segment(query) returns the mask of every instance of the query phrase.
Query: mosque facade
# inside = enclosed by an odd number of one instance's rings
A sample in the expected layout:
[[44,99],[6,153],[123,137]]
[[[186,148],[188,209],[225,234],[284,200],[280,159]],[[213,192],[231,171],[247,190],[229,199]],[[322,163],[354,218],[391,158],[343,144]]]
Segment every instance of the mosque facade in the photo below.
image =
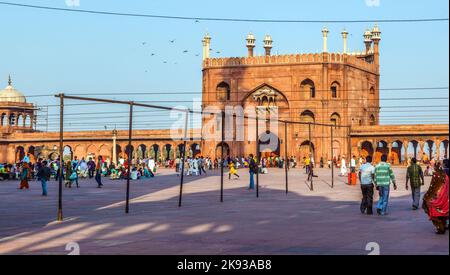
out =
[[[380,105],[380,49],[381,31],[375,26],[363,34],[364,50],[350,53],[347,47],[347,30],[341,33],[343,44],[342,52],[328,52],[328,28],[322,28],[323,47],[322,52],[281,55],[272,55],[273,40],[268,34],[263,41],[264,55],[255,55],[256,39],[252,33],[246,37],[247,57],[210,58],[211,38],[208,34],[203,39],[202,109],[207,110],[213,107],[222,112],[228,107],[255,111],[249,113],[265,116],[274,111],[279,119],[290,123],[279,123],[277,130],[262,127],[254,134],[250,119],[238,120],[236,115],[226,121],[226,129],[231,132],[224,141],[204,139],[209,134],[204,131],[216,131],[222,126],[215,121],[218,117],[203,117],[203,129],[191,130],[188,145],[188,154],[209,156],[213,158],[220,157],[222,149],[227,156],[242,156],[256,153],[257,143],[261,145],[264,134],[276,139],[276,146],[269,150],[263,150],[262,156],[295,156],[298,160],[311,155],[317,160],[333,157],[374,155],[376,162],[382,154],[387,154],[393,164],[404,163],[408,156],[425,157],[441,159],[448,156],[449,124],[408,125],[379,125]],[[32,159],[57,156],[59,133],[36,130],[36,105],[27,102],[26,96],[14,88],[10,77],[7,86],[0,93],[0,162],[17,162],[27,153]],[[131,148],[127,144],[127,131],[107,131],[69,132],[65,134],[65,146],[70,148],[71,155],[79,158],[101,156],[111,160],[130,155],[135,159],[151,155],[158,159],[176,158],[184,146],[181,140],[171,140],[169,130],[136,130]],[[205,130],[204,125],[215,125]]]

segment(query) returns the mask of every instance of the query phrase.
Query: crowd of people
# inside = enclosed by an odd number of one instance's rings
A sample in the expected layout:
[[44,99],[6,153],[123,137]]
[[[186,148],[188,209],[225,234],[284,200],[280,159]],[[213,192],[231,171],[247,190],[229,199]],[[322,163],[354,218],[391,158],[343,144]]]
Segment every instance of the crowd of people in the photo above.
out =
[[[358,172],[361,185],[362,199],[360,209],[363,214],[373,215],[373,202],[374,188],[379,192],[379,199],[376,208],[377,213],[383,216],[388,215],[387,211],[388,207],[391,184],[396,191],[398,187],[395,175],[390,163],[387,162],[387,155],[382,155],[381,160],[378,164],[372,166],[372,156],[366,157]],[[434,165],[430,186],[423,197],[422,202],[422,207],[435,227],[437,234],[444,234],[448,228],[449,212],[449,160],[445,159],[441,162],[436,162]],[[416,158],[412,158],[410,163],[406,170],[406,175],[405,190],[411,189],[412,201],[412,211],[418,210],[420,206],[421,191],[421,187],[425,185],[424,173]]]
[[[98,188],[102,188],[102,177],[108,177],[112,180],[125,179],[136,180],[154,177],[157,169],[162,167],[175,169],[177,175],[196,176],[206,175],[208,171],[220,169],[221,167],[228,168],[229,179],[239,179],[238,169],[247,169],[250,176],[248,189],[255,189],[254,174],[269,174],[268,168],[293,168],[297,167],[296,157],[292,156],[287,159],[276,156],[261,157],[259,161],[256,157],[251,154],[247,157],[227,157],[223,161],[219,158],[213,159],[201,156],[187,157],[183,163],[179,156],[173,160],[157,161],[151,157],[144,159],[133,160],[129,174],[128,161],[120,157],[117,164],[99,156],[96,160],[92,158],[83,158],[79,160],[76,156],[71,160],[66,160],[62,168],[62,178],[66,188],[79,187],[79,178],[95,179]],[[448,229],[449,191],[449,164],[448,159],[426,163],[421,163],[415,158],[409,158],[406,173],[405,190],[411,190],[412,198],[412,210],[420,209],[421,188],[425,183],[424,176],[432,176],[431,184],[422,201],[422,207],[436,227],[436,233],[443,234]],[[360,209],[363,214],[373,215],[373,205],[374,189],[378,191],[379,199],[376,205],[376,213],[382,216],[388,215],[388,208],[391,185],[397,191],[397,184],[393,169],[387,155],[382,155],[380,162],[375,165],[371,156],[357,158],[353,155],[348,164],[344,155],[327,162],[328,169],[333,165],[340,169],[340,176],[358,172],[362,195]],[[14,164],[0,163],[0,180],[20,180],[19,189],[29,189],[29,181],[34,179],[41,182],[43,196],[47,196],[47,182],[53,177],[57,182],[61,174],[59,159],[53,160],[38,159],[34,164],[30,160],[30,156],[26,155],[21,162]],[[313,157],[303,157],[302,167],[310,180],[318,175],[314,175],[315,162]],[[321,168],[327,166],[321,157],[319,164]],[[425,170],[421,166],[426,166]]]

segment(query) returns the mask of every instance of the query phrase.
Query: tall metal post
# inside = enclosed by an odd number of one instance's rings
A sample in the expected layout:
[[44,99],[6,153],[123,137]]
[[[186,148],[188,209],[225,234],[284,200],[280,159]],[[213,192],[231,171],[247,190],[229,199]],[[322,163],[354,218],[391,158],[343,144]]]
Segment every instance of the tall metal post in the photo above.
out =
[[333,130],[334,130],[332,125],[331,128],[331,142],[330,146],[331,150],[331,185],[333,189],[334,187],[334,147],[333,149],[334,141]]
[[287,154],[288,147],[287,122],[285,122],[285,135],[284,133],[285,139],[285,174],[285,190],[287,195],[288,193],[288,167],[290,164],[289,160],[288,159],[288,152]]
[[311,131],[311,123],[309,123],[308,126],[309,144],[310,162],[310,166],[309,173],[311,173],[311,175],[310,190],[312,191],[314,190],[313,185],[313,168],[312,161],[313,157],[312,148]]
[[63,145],[63,141],[64,113],[64,94],[61,93],[59,96],[60,98],[60,127],[59,148],[59,174],[58,181],[59,179],[58,188],[58,211],[57,218],[58,222],[63,220],[62,207],[62,189],[63,167],[64,167],[63,154],[64,150]]
[[132,130],[133,124],[132,126],[133,118],[133,102],[130,102],[129,107],[130,107],[129,112],[129,133],[128,146],[129,150],[128,155],[128,170],[127,174],[128,174],[127,178],[126,189],[126,202],[125,213],[129,213],[129,205],[130,187],[131,167],[132,163],[131,161],[133,153],[132,150]]
[[348,138],[347,136],[348,150],[348,158],[349,162],[350,162],[352,158],[351,141],[351,126],[348,126],[347,128]]
[[179,201],[178,206],[181,207],[182,201],[183,186],[184,178],[184,173],[185,161],[187,142],[188,128],[189,114],[190,112],[188,111],[190,110],[186,111],[185,122],[184,139],[183,146],[183,150],[179,153],[181,153],[181,168],[179,168],[180,170],[180,188]]
[[224,179],[224,162],[225,164],[224,157],[224,149],[225,131],[225,111],[222,111],[221,116],[221,184],[220,189],[221,187],[220,194],[220,202],[223,202],[223,197]]
[[256,177],[256,197],[259,198],[259,169],[260,155],[259,136],[259,116],[257,108],[256,111],[256,162],[257,166]]

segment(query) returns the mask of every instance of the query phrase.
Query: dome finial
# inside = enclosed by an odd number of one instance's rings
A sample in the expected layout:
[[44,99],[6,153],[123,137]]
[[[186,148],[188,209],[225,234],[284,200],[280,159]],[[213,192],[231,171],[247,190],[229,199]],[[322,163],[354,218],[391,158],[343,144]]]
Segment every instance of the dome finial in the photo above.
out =
[[12,83],[11,76],[9,73],[8,80],[8,85],[11,86],[12,86]]

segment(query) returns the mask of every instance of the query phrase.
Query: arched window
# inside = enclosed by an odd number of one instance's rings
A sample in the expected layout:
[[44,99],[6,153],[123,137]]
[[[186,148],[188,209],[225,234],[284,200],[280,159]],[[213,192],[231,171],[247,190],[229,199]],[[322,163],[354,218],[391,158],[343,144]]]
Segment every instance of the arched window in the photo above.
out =
[[7,124],[6,118],[6,114],[4,113],[2,113],[0,119],[0,126],[6,126]]
[[375,94],[375,90],[373,86],[371,87],[370,88],[369,92],[372,96],[373,95]]
[[229,84],[225,82],[222,82],[218,84],[216,88],[217,99],[220,101],[230,100],[231,96],[231,92]]
[[16,117],[14,113],[12,113],[11,115],[10,113],[9,121],[9,125],[11,126],[15,126],[16,124]]
[[315,98],[316,96],[316,91],[315,86],[313,81],[309,79],[306,79],[302,81],[300,85],[301,93],[305,94],[304,95],[305,98],[307,94],[308,96],[309,94],[309,98]]
[[336,126],[341,124],[341,118],[339,114],[337,113],[333,113],[330,118],[331,124],[335,125]]
[[315,123],[315,117],[314,113],[309,110],[305,110],[305,111],[301,113],[300,117],[300,121],[302,122],[309,123]]
[[24,122],[23,116],[22,114],[18,114],[17,119],[17,126],[22,127]]
[[26,128],[27,127],[32,127],[32,125],[31,116],[27,115],[24,120]]
[[330,92],[331,90],[331,98],[338,98],[339,96],[339,90],[340,84],[336,81],[331,84]]
[[369,122],[370,125],[375,125],[376,124],[376,120],[374,115],[372,115],[374,114],[370,115]]

